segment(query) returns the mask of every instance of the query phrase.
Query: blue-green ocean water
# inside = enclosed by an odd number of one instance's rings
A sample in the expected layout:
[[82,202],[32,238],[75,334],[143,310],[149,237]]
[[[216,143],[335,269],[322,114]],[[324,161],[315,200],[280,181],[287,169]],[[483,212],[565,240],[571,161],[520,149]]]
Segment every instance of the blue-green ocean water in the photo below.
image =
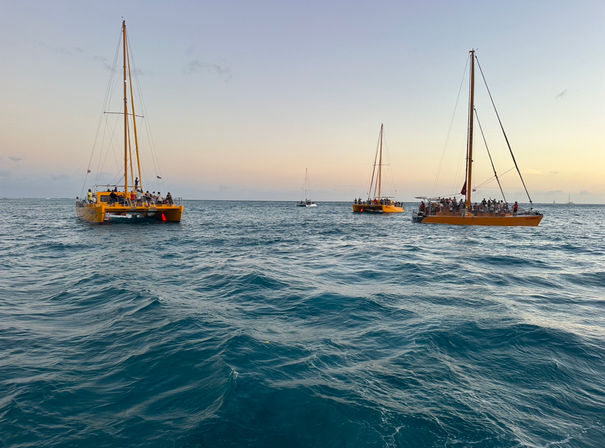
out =
[[605,206],[542,206],[545,217],[539,228],[488,228],[412,224],[409,213],[390,216],[354,215],[348,203],[321,203],[317,209],[298,208],[293,203],[188,201],[182,224],[90,225],[77,221],[72,200],[0,200],[0,447],[242,447],[605,447]]

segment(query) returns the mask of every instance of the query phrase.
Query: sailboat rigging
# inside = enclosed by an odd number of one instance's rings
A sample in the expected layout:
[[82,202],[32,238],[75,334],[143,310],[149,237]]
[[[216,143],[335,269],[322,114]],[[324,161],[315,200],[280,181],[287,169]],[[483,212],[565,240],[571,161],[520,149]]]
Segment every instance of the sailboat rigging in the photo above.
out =
[[297,203],[297,206],[302,207],[317,207],[317,204],[309,199],[309,181],[308,170],[306,167],[305,172],[305,178],[304,193],[305,199],[304,201],[302,200]]
[[[141,116],[136,114],[134,102],[130,57],[125,20],[123,19],[121,33],[123,60],[123,112],[104,112],[112,114],[120,114],[124,115],[123,126],[124,161],[123,185],[96,185],[88,190],[87,197],[76,200],[76,212],[79,217],[89,222],[97,223],[146,219],[145,220],[165,222],[180,222],[184,208],[180,198],[173,198],[169,192],[164,198],[160,192],[151,194],[143,189],[143,176],[140,157],[136,118]],[[133,157],[133,145],[135,150],[135,157]],[[90,166],[86,173],[91,173]],[[136,162],[136,177],[135,174],[135,160]],[[161,179],[160,175],[155,177]]]
[[[455,198],[427,198],[421,197],[422,201],[418,209],[412,217],[414,222],[440,224],[492,226],[538,226],[543,215],[532,208],[532,201],[520,171],[488,86],[474,51],[470,49],[470,74],[468,124],[466,156],[466,166],[464,183],[460,193],[465,199],[459,201]],[[475,62],[478,66],[486,88],[515,167],[518,173],[530,204],[530,210],[521,210],[517,201],[511,208],[506,199],[487,144],[475,106]],[[487,149],[492,169],[504,201],[489,200],[478,203],[472,203],[473,181],[473,138],[475,121],[476,121]]]
[[382,175],[383,159],[382,155],[383,145],[383,124],[381,124],[379,136],[379,143],[375,156],[371,180],[367,200],[359,198],[354,200],[353,207],[353,212],[358,213],[400,213],[404,212],[404,208],[403,203],[392,200],[391,197],[382,197]]

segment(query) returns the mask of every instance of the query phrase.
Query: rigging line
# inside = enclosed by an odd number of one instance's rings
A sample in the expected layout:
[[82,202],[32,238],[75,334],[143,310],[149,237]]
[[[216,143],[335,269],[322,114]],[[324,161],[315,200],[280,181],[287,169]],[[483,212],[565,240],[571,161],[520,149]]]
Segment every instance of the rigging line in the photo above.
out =
[[106,158],[107,152],[104,148],[105,148],[108,132],[109,124],[106,116],[103,122],[103,131],[99,145],[100,145],[100,152],[98,158],[92,163],[97,164],[93,166],[95,183],[99,183],[100,179],[100,171],[102,166],[104,162],[104,158]]
[[478,67],[479,67],[481,75],[485,85],[497,118],[499,123],[506,142],[513,161],[522,183],[530,204],[533,204],[533,202],[528,191],[525,183],[517,163],[510,144],[502,123],[498,112],[496,107],[490,90],[487,83],[483,72],[479,62],[478,58],[476,58]]
[[[474,189],[477,189],[487,183],[491,182],[494,178],[494,176],[491,176],[491,177],[482,182],[474,187]],[[511,171],[514,170],[514,166],[503,173],[502,174],[500,177],[502,177],[507,174]]]
[[494,176],[497,182],[501,192],[503,198],[506,203],[507,201],[503,191],[501,184],[496,171],[491,154],[489,150],[485,136],[479,119],[477,110],[474,106],[475,117],[479,126],[480,131],[487,151],[489,158],[494,174]]
[[[139,152],[139,148],[137,131],[136,120],[136,115],[134,98],[133,91],[133,85],[132,81],[131,70],[130,57],[128,59],[128,76],[130,92],[132,113],[132,121],[137,162],[137,167],[139,183],[142,189],[142,183],[141,162]],[[128,56],[130,56],[130,52],[129,47],[128,48]]]
[[[163,177],[160,168],[160,164],[155,149],[155,143],[151,131],[151,121],[148,117],[144,124],[145,132],[147,136],[152,163],[156,176],[156,180]],[[141,83],[138,76],[136,76],[137,72],[137,67],[135,55],[131,45],[130,44],[130,37],[127,36],[129,47],[129,53],[134,69],[135,75],[136,91],[139,103],[141,104],[141,109],[144,116],[149,116],[143,97]]]
[[371,199],[372,195],[372,187],[374,186],[374,193],[373,197],[377,196],[376,195],[377,185],[375,187],[374,184],[374,180],[376,168],[376,161],[377,161],[380,142],[380,137],[381,139],[380,132],[379,135],[376,149],[374,162],[372,176],[368,193],[368,199]]
[[490,183],[491,181],[495,179],[495,176],[492,176],[487,179],[473,187],[473,191],[475,191],[486,184]]
[[471,71],[472,75],[469,75],[469,89],[468,104],[469,114],[467,120],[467,134],[466,153],[465,184],[467,193],[466,193],[467,200],[470,192],[472,194],[472,185],[470,185],[469,174],[472,169],[472,161],[471,155],[473,139],[472,129],[473,123],[470,108],[474,106],[472,99],[474,98],[474,50],[469,53],[469,59],[471,62]]
[[[124,113],[123,112],[119,112],[105,111],[104,114],[111,114],[124,115]],[[144,116],[142,115],[135,114],[134,117],[144,118]],[[129,113],[128,116],[133,116],[133,114]]]
[[131,180],[132,178],[132,190],[130,191],[134,191],[134,179],[133,164],[132,149],[131,138],[131,134],[130,123],[127,129],[128,151],[129,161]]
[[382,171],[382,196],[384,197],[385,186],[386,184],[389,188],[386,190],[394,194],[396,190],[395,183],[393,179],[392,171],[390,163],[385,163],[385,160],[392,161],[389,147],[385,136],[385,132],[383,129],[383,153],[384,151],[382,167],[388,167],[388,169]]
[[459,102],[461,92],[466,76],[467,69],[469,61],[469,58],[467,58],[463,72],[463,76],[460,84],[456,99],[454,108],[450,122],[445,142],[443,147],[442,152],[434,182],[433,190],[435,190],[442,166],[443,159],[448,145],[451,134],[452,129]]
[[[103,111],[106,110],[111,102],[115,87],[118,82],[117,72],[116,68],[122,40],[122,32],[120,31],[113,62],[110,68],[110,74],[108,86],[107,88],[105,101],[103,105]],[[109,125],[109,121],[105,115],[102,140],[100,146],[101,153],[98,157],[97,162],[96,177],[96,183],[100,183],[101,175],[100,171],[105,164],[109,150],[106,146],[106,141]],[[114,129],[111,133],[109,141],[111,144]],[[100,113],[100,120],[103,120],[104,113]]]
[[116,132],[119,126],[119,120],[112,120],[114,125],[110,126],[109,124],[109,120],[107,120],[104,135],[104,140],[107,132],[107,128],[109,128],[109,132],[107,144],[107,148],[105,151],[104,159],[99,161],[99,170],[103,166],[107,166],[107,160],[110,154],[113,156],[113,167],[119,172],[120,170],[116,168],[121,166],[120,158],[121,154],[121,150],[115,142],[115,138]]
[[[87,172],[84,178],[83,184],[81,190],[81,194],[83,194],[87,180],[89,172],[91,169],[95,152],[96,145],[98,140],[98,137],[103,119],[103,112],[101,114],[98,121],[92,148],[87,167]],[[121,40],[121,30],[120,32],[120,36],[117,43],[112,67],[109,80],[106,88],[102,110],[102,112],[106,109],[111,90],[111,85],[113,80],[114,72],[114,68],[117,62]]]

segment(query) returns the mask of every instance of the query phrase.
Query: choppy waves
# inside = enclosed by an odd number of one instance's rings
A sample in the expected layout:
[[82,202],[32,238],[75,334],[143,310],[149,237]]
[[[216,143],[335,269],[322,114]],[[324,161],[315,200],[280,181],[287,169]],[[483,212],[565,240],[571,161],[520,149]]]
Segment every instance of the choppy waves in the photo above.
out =
[[316,209],[301,209],[289,203],[188,201],[181,225],[128,225],[90,226],[75,220],[71,201],[1,201],[0,247],[0,432],[3,446],[192,446],[561,447],[599,447],[605,435],[605,249],[603,245],[605,206],[546,207],[542,225],[537,228],[465,228],[411,224],[409,216],[353,216],[348,204],[322,204]]

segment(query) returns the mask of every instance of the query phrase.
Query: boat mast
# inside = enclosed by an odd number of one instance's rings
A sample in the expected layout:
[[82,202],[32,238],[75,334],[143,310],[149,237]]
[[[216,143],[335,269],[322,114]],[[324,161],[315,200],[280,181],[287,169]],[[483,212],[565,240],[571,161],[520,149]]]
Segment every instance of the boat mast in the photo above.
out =
[[305,201],[309,200],[308,199],[308,168],[306,168],[305,171],[305,191],[304,193],[305,197]]
[[380,154],[379,158],[378,183],[378,198],[380,201],[381,197],[381,180],[382,162],[382,158],[383,136],[383,125],[381,122],[380,137],[380,150],[379,148]]
[[466,209],[470,211],[471,205],[471,200],[472,186],[471,182],[472,176],[472,164],[473,132],[474,110],[474,72],[475,50],[470,50],[471,63],[470,66],[470,86],[469,109],[469,117],[467,143],[467,167],[466,190]]
[[123,43],[123,73],[124,117],[124,190],[124,196],[126,197],[128,190],[128,172],[127,168],[128,162],[128,119],[127,96],[127,59],[126,30],[125,19],[122,23]]
[[138,141],[136,121],[135,102],[134,104],[133,86],[131,72],[131,67],[129,53],[128,47],[128,59],[127,57],[128,64],[128,80],[130,91],[131,105],[133,120],[133,128],[135,147],[136,152],[138,173],[139,183],[138,185],[141,190],[143,190],[142,184],[141,165],[140,161]]

